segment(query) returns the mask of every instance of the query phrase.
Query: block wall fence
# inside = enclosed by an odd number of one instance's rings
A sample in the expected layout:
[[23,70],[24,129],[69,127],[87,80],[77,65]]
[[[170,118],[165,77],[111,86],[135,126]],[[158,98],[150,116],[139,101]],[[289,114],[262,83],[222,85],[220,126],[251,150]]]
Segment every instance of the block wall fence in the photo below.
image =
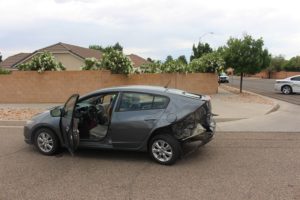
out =
[[182,74],[177,73],[169,74],[134,74],[129,76],[117,74],[111,74],[110,71],[103,70],[103,71],[48,71],[40,74],[40,73],[33,71],[14,71],[8,75],[0,75],[0,103],[60,103],[65,102],[70,95],[76,93],[82,95],[98,89],[115,86],[130,85],[147,85],[164,86],[169,82],[169,87],[185,90],[191,92],[205,94],[215,94],[218,90],[217,75],[212,73],[204,73]]

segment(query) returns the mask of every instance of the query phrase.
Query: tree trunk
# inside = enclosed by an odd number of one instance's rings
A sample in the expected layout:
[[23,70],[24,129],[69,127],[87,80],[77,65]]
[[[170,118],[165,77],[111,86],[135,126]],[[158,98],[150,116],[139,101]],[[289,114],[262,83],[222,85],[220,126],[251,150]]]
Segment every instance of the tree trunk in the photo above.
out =
[[240,93],[242,93],[243,77],[243,74],[244,76],[243,72],[241,72],[240,77]]

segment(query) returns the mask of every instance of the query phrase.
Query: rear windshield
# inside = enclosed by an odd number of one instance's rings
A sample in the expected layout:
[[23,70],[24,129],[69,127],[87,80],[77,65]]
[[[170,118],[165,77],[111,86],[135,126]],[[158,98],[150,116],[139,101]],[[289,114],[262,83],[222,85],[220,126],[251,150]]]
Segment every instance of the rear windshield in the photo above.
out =
[[166,93],[167,92],[173,94],[175,94],[187,97],[196,99],[200,99],[201,97],[201,95],[190,93],[187,92],[182,90],[174,89],[167,89]]

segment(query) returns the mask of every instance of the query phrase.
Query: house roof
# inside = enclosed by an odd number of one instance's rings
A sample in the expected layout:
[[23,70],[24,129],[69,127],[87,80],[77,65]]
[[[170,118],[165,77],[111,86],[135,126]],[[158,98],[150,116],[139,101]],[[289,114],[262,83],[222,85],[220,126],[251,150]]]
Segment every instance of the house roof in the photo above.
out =
[[143,64],[149,63],[149,61],[148,61],[143,58],[139,56],[134,54],[131,54],[127,56],[131,59],[132,63],[133,61],[133,66],[135,67],[139,67]]
[[[60,42],[53,45],[43,48],[37,50],[32,53],[21,53],[11,56],[6,59],[0,64],[2,67],[9,68],[13,68],[18,64],[29,59],[38,53],[45,51],[48,51],[52,53],[59,53],[68,52],[72,54],[81,58],[81,59],[90,58],[95,57],[93,58],[100,59],[102,56],[102,52],[98,50],[86,48]],[[149,62],[143,58],[139,56],[134,54],[129,54],[131,55],[127,55],[131,60],[133,63],[133,67],[138,67],[145,63]]]
[[36,51],[37,52],[47,51],[52,52],[58,52],[67,51],[72,53],[82,58],[82,59],[89,58],[93,57],[98,59],[101,58],[102,54],[102,52],[98,50],[86,48],[69,44],[59,42],[59,43],[43,48]]
[[32,54],[30,53],[20,53],[16,54],[7,58],[2,62],[0,64],[1,67],[6,68],[10,68],[17,64],[21,61],[28,57],[28,56]]

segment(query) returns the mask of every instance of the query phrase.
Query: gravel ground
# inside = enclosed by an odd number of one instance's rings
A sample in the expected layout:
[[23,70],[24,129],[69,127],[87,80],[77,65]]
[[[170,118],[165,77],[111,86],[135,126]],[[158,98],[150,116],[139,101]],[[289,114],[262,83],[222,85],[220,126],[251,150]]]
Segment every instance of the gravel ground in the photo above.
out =
[[42,112],[43,110],[43,109],[25,108],[0,108],[0,120],[25,120],[29,119],[36,114]]
[[27,120],[31,118],[35,115],[47,109],[48,108],[53,107],[60,104],[0,104],[0,120]]

